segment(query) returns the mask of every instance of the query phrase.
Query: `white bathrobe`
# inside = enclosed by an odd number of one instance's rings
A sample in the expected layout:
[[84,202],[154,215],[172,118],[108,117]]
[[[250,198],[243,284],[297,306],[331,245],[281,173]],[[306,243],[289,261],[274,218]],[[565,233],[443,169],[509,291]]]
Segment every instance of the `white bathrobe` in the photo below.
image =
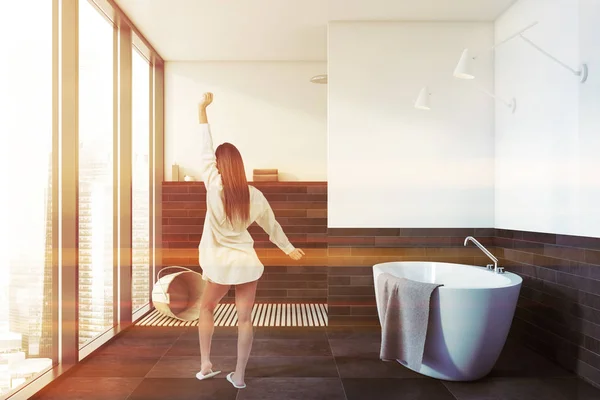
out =
[[[224,285],[232,285],[250,282],[260,278],[264,270],[264,266],[259,259],[254,248],[254,242],[246,227],[242,230],[235,230],[226,217],[223,199],[223,187],[221,177],[216,167],[216,160],[209,124],[200,124],[199,134],[201,135],[200,162],[201,179],[205,184],[207,191],[207,209],[203,231],[199,246],[199,262],[203,272],[203,278]],[[275,217],[271,207],[262,192],[249,184],[250,198],[250,220],[248,225],[255,221],[269,235],[269,239],[285,253],[290,254],[295,248],[289,241]]]

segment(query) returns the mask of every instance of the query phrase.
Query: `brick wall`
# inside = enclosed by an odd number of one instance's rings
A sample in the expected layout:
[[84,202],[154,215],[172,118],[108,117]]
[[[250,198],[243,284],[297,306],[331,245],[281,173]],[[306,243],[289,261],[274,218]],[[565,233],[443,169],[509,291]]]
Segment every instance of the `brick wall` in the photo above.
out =
[[[265,266],[265,271],[257,290],[257,301],[273,301],[300,302],[304,301],[327,302],[326,258],[327,254],[327,187],[325,182],[250,182],[253,186],[262,191],[271,205],[276,217],[292,243],[305,251],[306,257],[299,261],[293,261],[268,240],[268,236],[257,224],[252,224],[249,230],[254,240],[258,255]],[[178,265],[201,271],[198,265],[198,245],[201,237],[206,209],[206,191],[203,182],[163,182],[163,265]],[[231,300],[233,289],[226,298]]]
[[516,334],[530,347],[556,361],[564,367],[600,386],[600,239],[519,231],[497,230],[495,243],[499,252],[500,262],[506,269],[523,277],[523,283],[512,329],[512,333]]
[[372,229],[330,228],[328,232],[328,247],[329,324],[336,325],[379,324],[375,302],[372,266],[378,263],[394,261],[434,261],[486,265],[489,260],[471,243],[465,248],[464,242],[465,236],[473,236],[485,246],[493,252],[494,229],[399,229],[377,228]]
[[[293,244],[304,249],[307,255],[300,262],[291,260],[272,244],[262,229],[254,223],[249,229],[259,256],[265,265],[265,273],[259,284],[257,295],[258,301],[327,301],[330,305],[330,324],[377,324],[372,277],[372,265],[387,261],[411,260],[474,263],[485,263],[486,259],[472,244],[465,248],[463,242],[466,236],[473,235],[487,247],[493,246],[493,229],[381,229],[327,228],[327,182],[256,182],[251,183],[264,193],[271,205],[277,218]],[[202,182],[164,182],[163,187],[163,265],[181,265],[201,271],[198,265],[198,244],[200,240],[206,209],[206,192]]]

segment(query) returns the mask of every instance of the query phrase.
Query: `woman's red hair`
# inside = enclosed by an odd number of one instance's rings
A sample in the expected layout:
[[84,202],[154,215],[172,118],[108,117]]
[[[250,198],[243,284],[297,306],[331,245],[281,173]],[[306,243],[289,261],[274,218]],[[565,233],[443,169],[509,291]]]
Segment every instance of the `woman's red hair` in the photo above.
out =
[[242,157],[238,149],[232,143],[223,143],[217,147],[215,154],[223,185],[224,203],[226,216],[229,221],[234,227],[245,229],[250,218],[250,200],[249,189]]

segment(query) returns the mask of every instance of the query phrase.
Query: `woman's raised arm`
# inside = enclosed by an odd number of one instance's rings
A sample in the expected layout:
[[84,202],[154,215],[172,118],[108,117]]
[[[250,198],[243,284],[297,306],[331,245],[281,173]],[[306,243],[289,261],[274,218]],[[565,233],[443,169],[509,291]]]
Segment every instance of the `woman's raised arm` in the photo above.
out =
[[211,186],[221,184],[220,175],[216,166],[216,159],[207,114],[207,108],[211,103],[213,99],[212,93],[205,93],[203,101],[199,103],[198,107],[201,139],[200,154],[200,178],[204,183],[207,189]]

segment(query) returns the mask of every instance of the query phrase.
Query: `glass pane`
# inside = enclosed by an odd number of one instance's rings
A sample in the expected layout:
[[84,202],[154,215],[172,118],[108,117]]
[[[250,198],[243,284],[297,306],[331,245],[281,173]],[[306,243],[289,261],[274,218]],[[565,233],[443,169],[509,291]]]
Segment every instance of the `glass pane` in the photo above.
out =
[[150,191],[149,180],[149,150],[150,128],[149,124],[150,90],[149,80],[150,68],[148,61],[133,47],[132,62],[132,78],[133,82],[132,91],[133,112],[132,129],[132,225],[133,229],[132,236],[133,258],[132,305],[134,312],[149,303],[149,253],[149,223],[150,219],[149,210],[149,195]]
[[52,366],[53,341],[52,278],[52,194],[51,182],[52,130],[52,2],[44,0],[2,2],[2,12],[5,17],[0,25],[0,46],[3,50],[0,65],[0,170],[3,174],[3,189],[0,196],[0,395],[20,386],[37,374]]
[[86,0],[80,0],[79,5],[79,58],[79,240],[79,343],[81,347],[113,326],[113,193],[113,26]]

